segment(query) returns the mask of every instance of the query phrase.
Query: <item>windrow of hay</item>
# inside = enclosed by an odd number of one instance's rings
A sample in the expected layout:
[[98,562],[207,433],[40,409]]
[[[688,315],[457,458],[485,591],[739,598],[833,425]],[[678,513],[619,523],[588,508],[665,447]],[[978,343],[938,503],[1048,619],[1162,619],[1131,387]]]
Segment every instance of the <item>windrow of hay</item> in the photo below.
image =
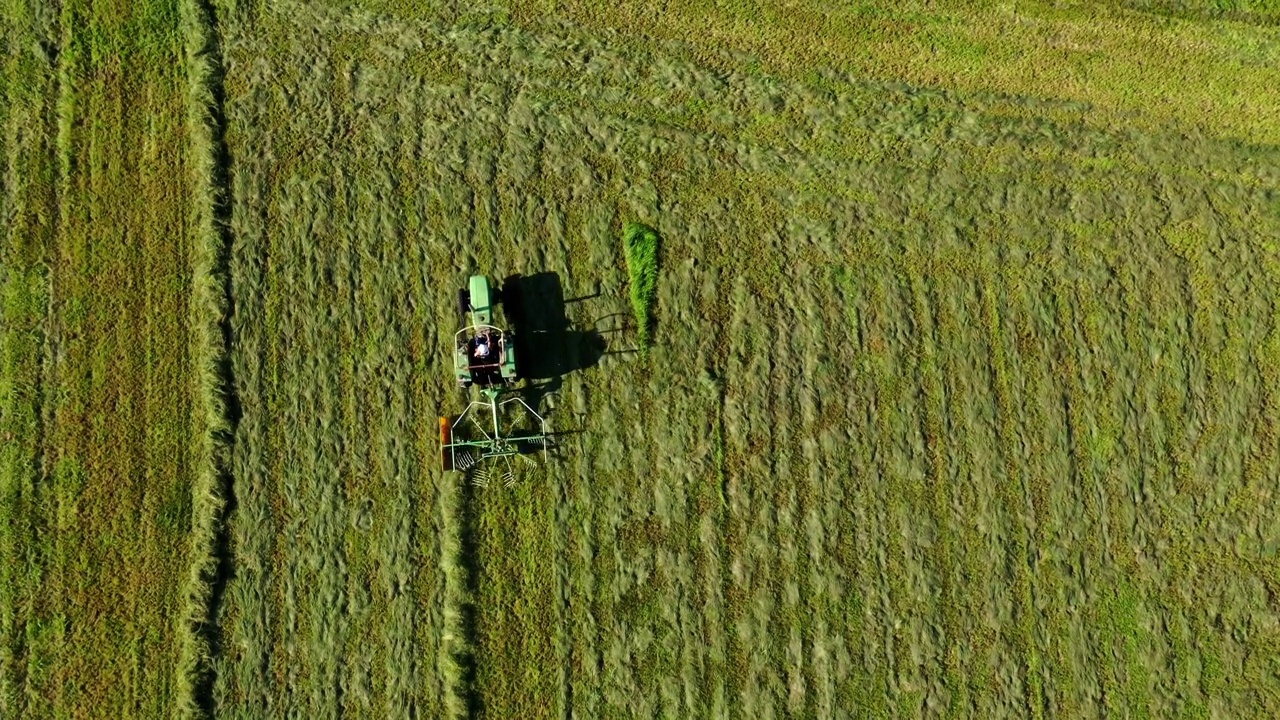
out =
[[220,214],[225,204],[225,169],[222,164],[220,91],[221,71],[217,41],[212,30],[212,10],[199,0],[181,0],[178,5],[187,83],[187,133],[189,145],[191,295],[188,326],[191,347],[193,404],[190,544],[182,610],[177,617],[180,651],[176,672],[178,715],[189,718],[207,715],[212,706],[210,675],[213,671],[210,642],[215,609],[211,606],[222,560],[219,550],[230,469],[231,420],[229,416],[228,335],[223,331],[228,309],[227,257],[229,236]]

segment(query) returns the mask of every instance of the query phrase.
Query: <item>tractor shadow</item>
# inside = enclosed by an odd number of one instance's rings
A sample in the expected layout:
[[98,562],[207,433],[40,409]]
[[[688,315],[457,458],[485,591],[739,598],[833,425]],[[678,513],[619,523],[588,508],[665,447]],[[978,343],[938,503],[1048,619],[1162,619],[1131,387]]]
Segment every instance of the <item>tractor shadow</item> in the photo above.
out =
[[608,351],[606,335],[598,330],[573,328],[565,310],[568,304],[588,300],[595,296],[566,300],[560,277],[556,272],[541,272],[531,275],[513,275],[505,279],[502,289],[503,310],[509,326],[515,334],[515,345],[517,353],[517,375],[526,382],[522,397],[535,410],[546,396],[559,390],[566,375],[595,366]]

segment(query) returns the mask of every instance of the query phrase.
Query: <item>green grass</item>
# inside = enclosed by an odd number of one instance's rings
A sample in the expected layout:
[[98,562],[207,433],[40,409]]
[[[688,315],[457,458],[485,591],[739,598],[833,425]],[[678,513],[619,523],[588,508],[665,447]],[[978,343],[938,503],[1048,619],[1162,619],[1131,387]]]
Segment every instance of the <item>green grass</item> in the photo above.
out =
[[[3,23],[0,313],[0,712],[5,718],[194,715],[221,717],[1030,717],[1275,715],[1275,536],[1280,268],[1274,12],[1263,3],[1036,3],[676,3],[659,15],[643,3],[443,4],[225,2],[206,14],[197,3],[162,2],[127,8],[72,2]],[[456,289],[476,270],[498,277],[556,273],[568,336],[600,334],[604,355],[567,343],[561,385],[543,404],[563,447],[549,467],[518,467],[519,487],[474,489],[439,471],[435,417],[463,409],[447,378]],[[225,542],[233,572],[223,591],[216,572]],[[631,316],[648,357],[626,352]]]
[[191,271],[187,254],[186,132],[176,6],[160,2],[115,8],[73,2],[52,6],[35,2],[6,27],[6,68],[23,82],[8,85],[5,172],[5,349],[12,362],[5,365],[0,414],[11,431],[0,476],[10,494],[2,510],[13,533],[5,564],[21,572],[6,582],[4,648],[0,713],[8,717],[156,716],[169,714],[183,704],[176,684],[183,627],[182,578],[186,574],[193,508],[190,440],[200,423],[192,415],[192,375],[186,335]]
[[659,236],[655,230],[639,223],[629,223],[624,231],[622,239],[629,279],[631,305],[637,330],[638,343],[642,353],[647,353],[652,342],[652,332],[654,320],[654,310],[659,272]]

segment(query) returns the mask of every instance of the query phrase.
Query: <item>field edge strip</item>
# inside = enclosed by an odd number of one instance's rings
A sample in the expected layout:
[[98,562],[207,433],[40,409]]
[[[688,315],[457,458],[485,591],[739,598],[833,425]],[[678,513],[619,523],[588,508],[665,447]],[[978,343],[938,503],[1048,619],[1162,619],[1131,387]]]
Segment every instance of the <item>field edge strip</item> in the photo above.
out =
[[183,608],[177,619],[180,652],[176,669],[177,717],[192,718],[212,716],[213,658],[215,651],[217,605],[226,572],[226,523],[230,492],[230,448],[233,429],[234,390],[229,368],[229,232],[226,220],[225,161],[221,117],[221,66],[213,9],[203,0],[179,0],[178,8],[187,83],[187,109],[191,198],[190,218],[192,279],[189,318],[193,381],[192,434],[193,475],[189,565],[183,593]]

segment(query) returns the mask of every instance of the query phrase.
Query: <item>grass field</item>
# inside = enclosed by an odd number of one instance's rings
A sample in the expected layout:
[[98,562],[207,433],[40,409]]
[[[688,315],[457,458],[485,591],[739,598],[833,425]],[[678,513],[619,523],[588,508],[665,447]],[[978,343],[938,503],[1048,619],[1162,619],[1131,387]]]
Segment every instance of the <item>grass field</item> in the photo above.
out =
[[[1280,11],[1264,2],[990,3],[811,4],[682,2],[660,14],[634,2],[441,6],[232,1],[114,7],[73,2],[16,5],[3,27],[3,319],[0,330],[0,717],[1044,717],[1268,717],[1280,714],[1280,308]],[[522,278],[521,305],[539,334],[542,406],[560,437],[554,462],[521,470],[518,486],[477,488],[439,470],[436,416],[463,410],[447,364],[457,290],[471,271]],[[623,237],[631,222],[656,229],[656,299],[636,304]]]

